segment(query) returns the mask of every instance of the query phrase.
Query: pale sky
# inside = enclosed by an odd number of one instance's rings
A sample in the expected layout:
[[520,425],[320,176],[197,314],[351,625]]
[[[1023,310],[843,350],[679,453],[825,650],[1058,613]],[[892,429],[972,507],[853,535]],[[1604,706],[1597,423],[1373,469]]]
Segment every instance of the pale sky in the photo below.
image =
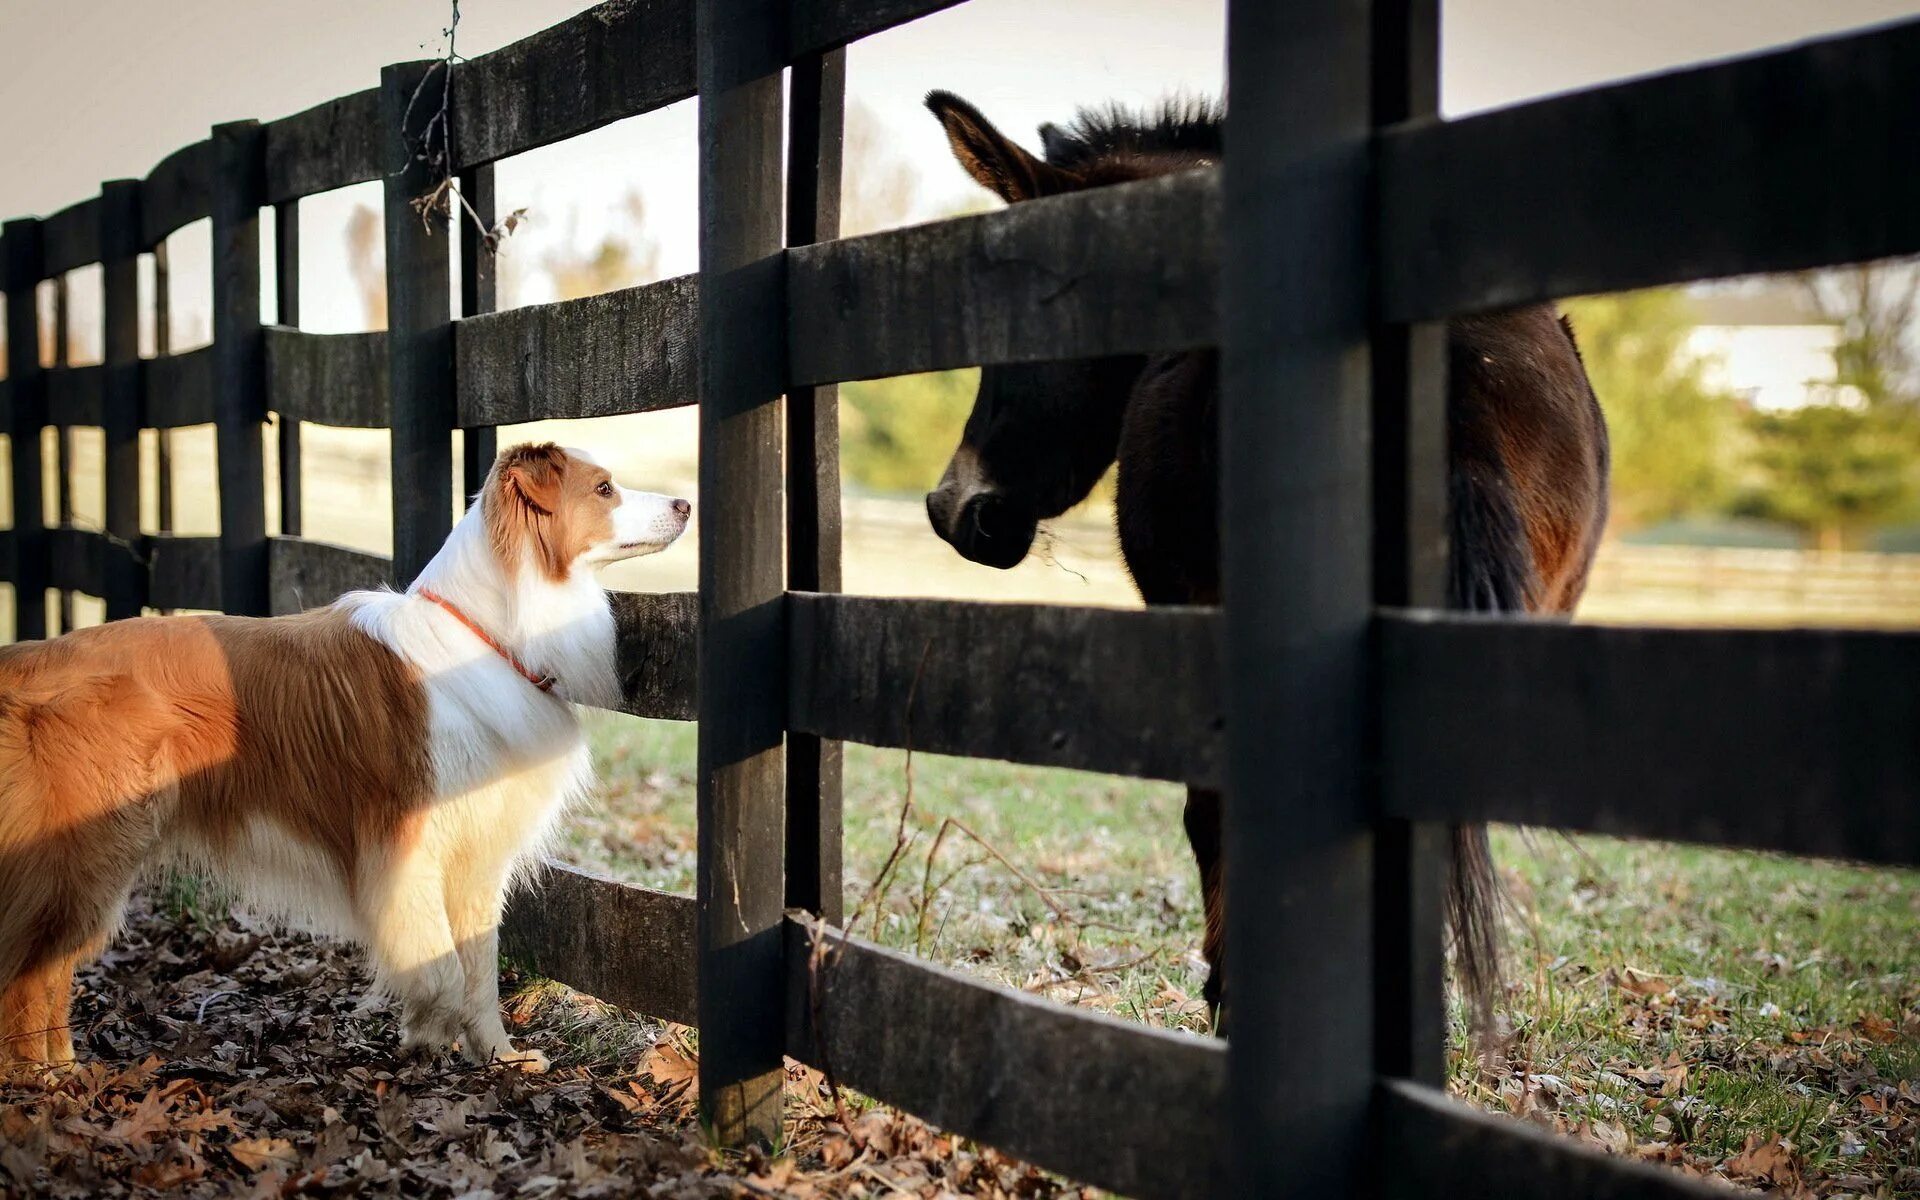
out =
[[[44,214],[91,195],[101,179],[143,175],[173,149],[204,136],[212,123],[248,116],[271,119],[377,83],[382,63],[437,55],[448,6],[440,0],[0,0],[0,193],[0,215]],[[1003,128],[1031,142],[1035,124],[1070,116],[1075,105],[1112,99],[1146,101],[1176,90],[1215,92],[1221,86],[1223,7],[1219,0],[971,0],[967,4],[854,46],[849,57],[849,96],[876,114],[889,148],[923,176],[919,217],[933,216],[974,194],[918,101],[929,87],[949,88],[974,101]],[[1442,103],[1452,115],[1920,13],[1920,0],[1445,0]],[[502,211],[526,205],[534,220],[505,251],[530,260],[556,239],[596,242],[628,189],[640,189],[666,276],[695,269],[695,151],[692,101],[504,162],[497,174]],[[378,186],[371,184],[304,203],[303,316],[311,329],[352,330],[365,325],[339,253],[346,216],[357,203],[379,206]],[[473,56],[528,35],[581,9],[582,0],[464,0],[458,49]],[[205,295],[205,233],[190,229],[173,244],[183,306]],[[75,284],[76,320],[88,303],[89,281]]]

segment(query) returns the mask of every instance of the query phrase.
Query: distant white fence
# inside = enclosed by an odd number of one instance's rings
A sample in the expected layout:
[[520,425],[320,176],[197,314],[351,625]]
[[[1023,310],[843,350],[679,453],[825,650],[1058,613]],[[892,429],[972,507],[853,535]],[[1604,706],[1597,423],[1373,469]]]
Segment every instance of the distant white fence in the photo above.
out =
[[1598,556],[1581,616],[1596,620],[1661,618],[1692,621],[1816,621],[1829,624],[1920,624],[1920,554],[1840,553],[1795,550],[1608,544]]

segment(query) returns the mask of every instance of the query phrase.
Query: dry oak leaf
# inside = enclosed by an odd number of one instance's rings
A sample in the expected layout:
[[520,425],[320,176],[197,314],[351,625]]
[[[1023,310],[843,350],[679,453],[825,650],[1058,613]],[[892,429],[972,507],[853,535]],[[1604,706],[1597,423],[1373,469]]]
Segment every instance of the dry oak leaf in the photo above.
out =
[[1733,1175],[1753,1178],[1784,1185],[1793,1183],[1798,1177],[1798,1171],[1793,1161],[1791,1144],[1776,1136],[1763,1140],[1756,1134],[1750,1136],[1742,1152],[1727,1162],[1727,1170]]
[[298,1156],[291,1142],[285,1139],[265,1137],[237,1140],[226,1148],[236,1161],[249,1170],[257,1171],[269,1166],[291,1167],[297,1163]]

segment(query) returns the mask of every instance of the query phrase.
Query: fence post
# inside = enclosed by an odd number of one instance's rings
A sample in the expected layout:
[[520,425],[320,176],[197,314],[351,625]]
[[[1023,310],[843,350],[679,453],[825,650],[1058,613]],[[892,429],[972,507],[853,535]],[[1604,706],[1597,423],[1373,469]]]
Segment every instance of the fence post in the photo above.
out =
[[212,131],[213,364],[220,530],[219,578],[222,610],[233,615],[267,615],[269,605],[266,550],[263,427],[266,417],[266,388],[260,314],[261,244],[259,214],[265,193],[264,134],[257,120],[217,124]]
[[[154,338],[154,353],[157,358],[172,353],[170,301],[170,258],[166,239],[162,237],[152,248],[154,284],[153,304]],[[155,433],[156,491],[156,530],[163,534],[173,533],[173,482],[171,467],[171,450],[172,430],[159,428]]]
[[[787,394],[787,504],[788,588],[796,591],[833,592],[841,589],[841,508],[837,385],[797,389]],[[787,205],[787,245],[793,246],[834,239],[839,231],[844,116],[845,50],[809,55],[792,64]],[[835,926],[842,920],[842,745],[837,741],[791,731],[787,737],[787,817],[786,906],[808,909]]]
[[141,382],[138,340],[138,261],[140,250],[141,184],[136,180],[113,180],[102,183],[100,243],[102,262],[103,348],[104,529],[112,542],[105,551],[104,595],[107,621],[139,616],[146,594],[144,570],[137,555],[140,542],[140,468]]
[[782,750],[786,700],[782,550],[781,400],[786,372],[782,235],[782,65],[786,6],[773,0],[699,0],[696,9],[700,161],[700,499],[698,720],[698,904],[700,1089],[703,1117],[723,1144],[774,1143],[780,1137],[784,1039],[782,811],[784,796]]
[[[64,529],[72,525],[72,433],[69,414],[53,412],[52,394],[49,390],[47,420],[53,430],[55,447],[55,495],[56,501],[55,528]],[[64,371],[71,367],[70,344],[70,301],[67,275],[63,273],[53,278],[53,314],[52,367]],[[74,592],[63,587],[56,590],[57,633],[71,632],[74,627]]]
[[[299,278],[300,274],[300,202],[297,198],[275,204],[276,324],[296,329],[300,324]],[[291,537],[301,536],[303,521],[301,478],[301,423],[282,414],[278,418],[277,429],[281,535]]]
[[[1440,608],[1446,606],[1448,553],[1446,328],[1443,322],[1377,328],[1372,346],[1373,396],[1374,603],[1380,607]],[[1376,1063],[1382,1073],[1440,1087],[1445,1081],[1445,890],[1448,829],[1442,823],[1389,820],[1379,824],[1376,860]],[[1373,8],[1375,57],[1371,123],[1377,128],[1438,112],[1440,0],[1376,0]]]
[[15,640],[39,639],[47,636],[46,592],[49,582],[49,544],[44,522],[41,432],[46,420],[45,379],[39,359],[39,317],[36,296],[43,261],[41,223],[36,217],[8,220],[0,230],[0,243],[5,250],[6,333],[7,373],[11,395],[10,457],[15,564]]
[[447,69],[438,59],[388,65],[382,72],[381,118],[383,139],[388,148],[384,192],[391,420],[391,458],[394,584],[407,587],[443,544],[451,529],[452,472],[451,444],[454,416],[449,285],[450,252],[445,208],[434,204],[418,212],[413,203],[441,181],[422,149],[428,128],[441,111],[439,85],[423,87],[429,75]]
[[1228,1194],[1242,1197],[1364,1195],[1368,1178],[1368,1115],[1374,1068],[1371,965],[1373,862],[1365,752],[1370,586],[1368,435],[1368,8],[1343,0],[1230,0],[1228,18],[1229,155],[1223,166],[1223,404],[1221,421],[1227,776],[1225,815],[1231,1020],[1226,1104]]
[[[459,176],[459,189],[472,213],[454,215],[460,230],[461,260],[461,316],[468,317],[495,311],[497,304],[497,277],[495,253],[486,243],[485,234],[497,223],[493,164],[486,163],[465,171]],[[497,453],[497,432],[494,426],[474,426],[462,430],[463,486],[460,499],[463,505],[479,491]]]

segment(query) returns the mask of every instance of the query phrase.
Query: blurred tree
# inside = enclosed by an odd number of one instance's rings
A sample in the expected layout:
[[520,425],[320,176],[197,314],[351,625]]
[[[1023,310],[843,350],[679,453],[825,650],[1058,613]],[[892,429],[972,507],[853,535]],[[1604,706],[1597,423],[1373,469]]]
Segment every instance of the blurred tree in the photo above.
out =
[[1909,406],[1885,402],[1878,404],[1816,404],[1788,412],[1757,412],[1749,416],[1750,462],[1755,471],[1755,486],[1736,503],[1736,513],[1780,521],[1810,533],[1822,550],[1839,551],[1868,528],[1910,515],[1920,494],[1920,419]]
[[[570,215],[566,233],[539,255],[535,269],[550,276],[556,299],[565,300],[601,294],[658,280],[661,255],[658,243],[646,233],[646,207],[640,190],[630,188],[619,203],[609,228],[595,245],[582,247],[577,237],[578,209]],[[511,253],[502,253],[501,267],[513,261]]]
[[1914,340],[1920,325],[1920,263],[1880,263],[1855,265],[1808,275],[1804,284],[1819,309],[1840,327],[1841,337],[1835,349],[1835,381],[1840,387],[1857,389],[1870,406],[1920,403],[1920,358]]
[[1716,509],[1728,494],[1735,418],[1733,398],[1708,386],[1702,360],[1688,349],[1687,341],[1694,324],[1684,293],[1670,288],[1574,299],[1562,305],[1574,328],[1593,386],[1607,417],[1612,447],[1612,527],[1625,529]]

